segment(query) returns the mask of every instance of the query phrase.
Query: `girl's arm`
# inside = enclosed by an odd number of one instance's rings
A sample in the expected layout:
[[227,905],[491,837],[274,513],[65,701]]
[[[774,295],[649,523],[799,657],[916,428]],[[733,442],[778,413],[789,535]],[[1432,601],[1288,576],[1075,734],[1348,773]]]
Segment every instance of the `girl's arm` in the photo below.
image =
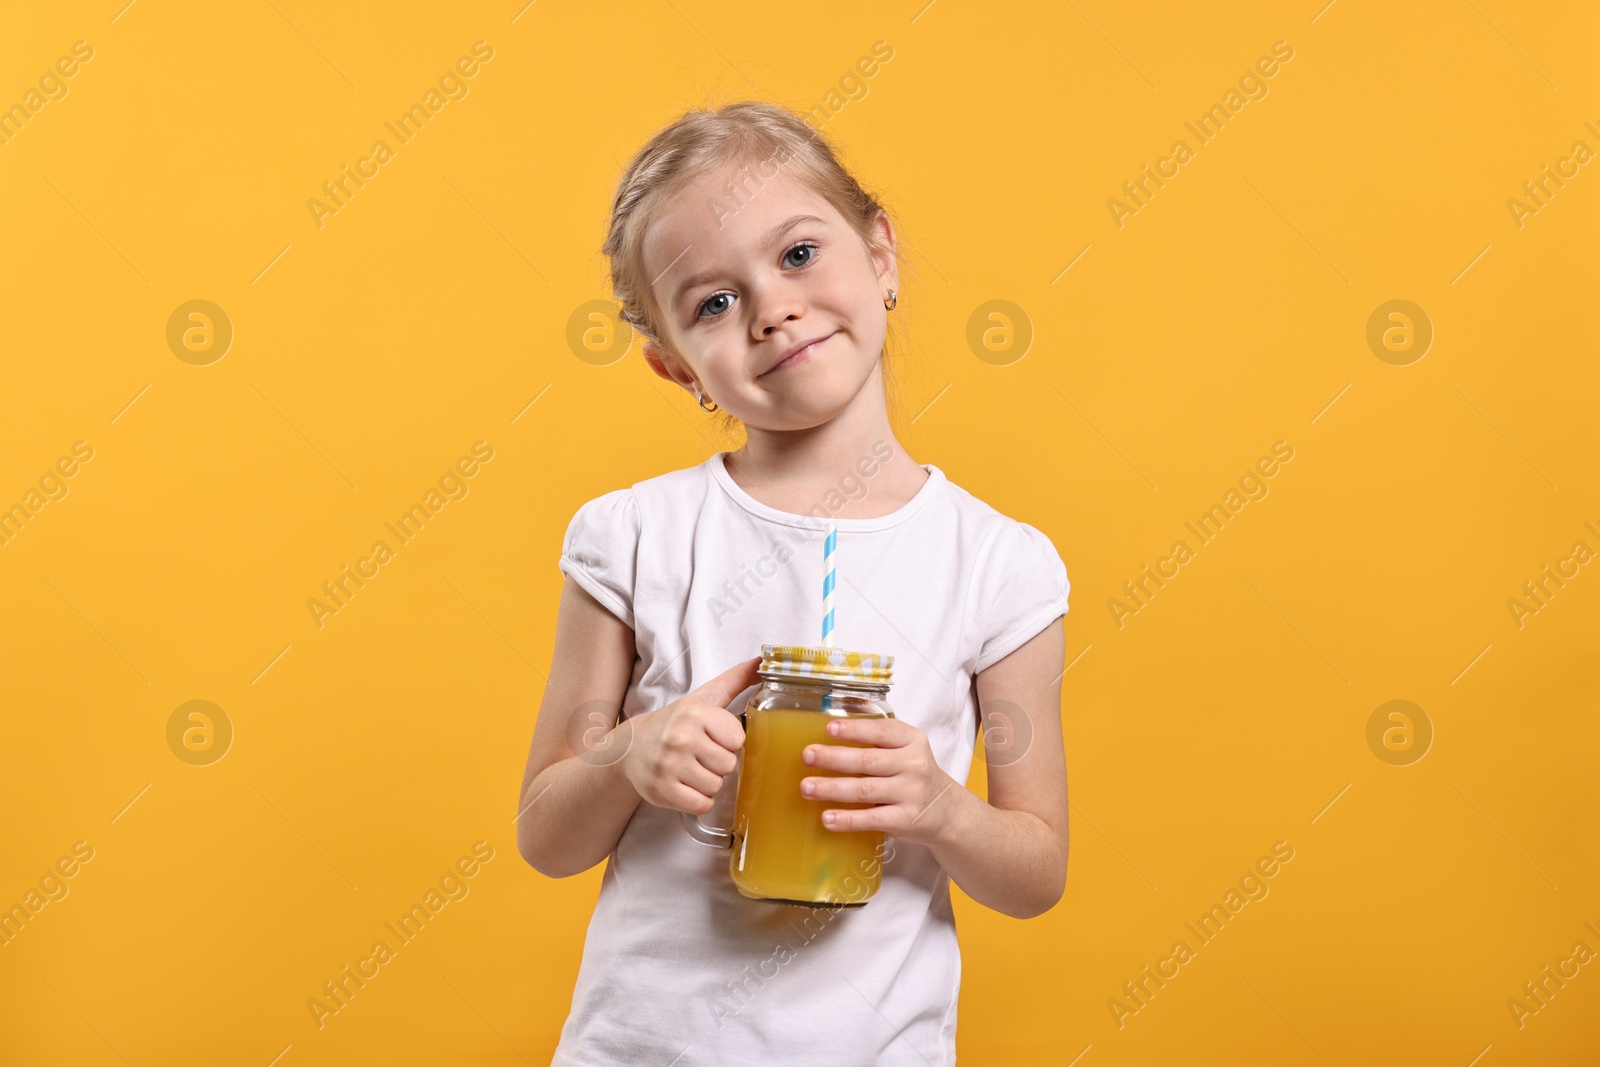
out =
[[984,732],[987,767],[987,801],[965,788],[953,788],[932,806],[950,805],[937,824],[942,832],[929,844],[934,855],[960,888],[976,901],[1012,917],[1029,918],[1049,910],[1060,900],[1065,888],[1069,842],[1069,815],[1060,694],[1064,663],[1064,621],[1059,618],[1027,643],[977,675],[976,682]]
[[565,877],[586,871],[611,853],[642,797],[622,773],[622,761],[596,743],[612,727],[630,681],[636,652],[633,631],[568,577],[562,589],[552,665],[533,735],[518,804],[517,833],[520,854],[533,868],[550,877]]
[[984,732],[988,779],[988,801],[960,785],[937,765],[925,734],[901,719],[844,719],[828,725],[831,740],[876,746],[868,749],[836,744],[809,745],[804,757],[809,765],[859,777],[833,776],[802,779],[802,794],[824,800],[874,804],[872,808],[823,810],[823,824],[837,831],[882,830],[896,838],[926,845],[955,882],[975,901],[1015,918],[1029,918],[1050,910],[1061,898],[1065,885],[1069,834],[1065,760],[1060,719],[1060,688],[1064,658],[1064,621],[1060,617],[1033,638],[976,677]]
[[735,771],[745,732],[727,706],[742,692],[758,683],[759,656],[739,663],[664,707],[615,723],[634,670],[636,648],[633,631],[569,578],[563,586],[551,673],[543,696],[521,789],[517,821],[519,852],[530,865],[549,877],[566,877],[588,870],[612,852],[642,799],[655,806],[701,815],[710,811],[727,775]]

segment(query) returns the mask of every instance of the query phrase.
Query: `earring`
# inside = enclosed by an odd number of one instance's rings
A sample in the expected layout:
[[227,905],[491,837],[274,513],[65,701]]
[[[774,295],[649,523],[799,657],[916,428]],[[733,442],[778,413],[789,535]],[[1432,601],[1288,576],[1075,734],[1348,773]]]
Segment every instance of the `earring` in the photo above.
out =
[[697,390],[697,402],[701,409],[709,413],[714,413],[719,409],[713,400],[711,407],[706,407],[704,395]]
[[893,310],[897,305],[897,299],[896,290],[890,289],[887,297],[884,302],[884,306],[889,310]]

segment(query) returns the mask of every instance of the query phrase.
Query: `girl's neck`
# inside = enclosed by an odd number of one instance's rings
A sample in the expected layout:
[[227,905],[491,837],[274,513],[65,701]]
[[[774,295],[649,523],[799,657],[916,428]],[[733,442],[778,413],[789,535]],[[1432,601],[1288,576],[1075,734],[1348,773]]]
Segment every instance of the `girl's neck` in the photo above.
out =
[[787,513],[808,514],[820,504],[835,518],[874,518],[892,513],[911,499],[928,479],[928,473],[903,449],[888,422],[880,366],[849,405],[829,422],[801,431],[771,431],[749,426],[744,446],[726,455],[726,470],[737,484],[759,502]]

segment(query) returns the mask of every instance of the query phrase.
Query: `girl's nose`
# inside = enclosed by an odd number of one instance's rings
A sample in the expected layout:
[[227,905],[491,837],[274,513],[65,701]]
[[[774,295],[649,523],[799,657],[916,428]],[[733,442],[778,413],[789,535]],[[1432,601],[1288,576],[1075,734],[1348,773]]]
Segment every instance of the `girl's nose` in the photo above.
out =
[[800,317],[805,305],[793,286],[780,285],[770,286],[750,295],[756,309],[752,319],[753,340],[757,342],[763,341],[776,329]]

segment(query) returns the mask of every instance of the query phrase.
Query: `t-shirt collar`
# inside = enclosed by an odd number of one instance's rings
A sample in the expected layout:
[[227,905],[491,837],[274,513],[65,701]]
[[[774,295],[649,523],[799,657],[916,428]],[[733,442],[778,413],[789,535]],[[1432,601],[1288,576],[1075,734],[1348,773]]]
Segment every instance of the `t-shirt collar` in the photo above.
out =
[[[731,499],[749,513],[766,520],[788,526],[820,532],[829,521],[840,531],[865,532],[889,528],[903,523],[922,509],[942,488],[946,481],[944,473],[935,465],[921,464],[929,477],[909,501],[889,514],[871,518],[831,517],[826,500],[819,501],[812,514],[799,514],[782,511],[758,501],[736,483],[726,469],[725,462],[726,452],[716,452],[705,463],[712,477]],[[858,475],[862,483],[870,487],[872,479]]]

